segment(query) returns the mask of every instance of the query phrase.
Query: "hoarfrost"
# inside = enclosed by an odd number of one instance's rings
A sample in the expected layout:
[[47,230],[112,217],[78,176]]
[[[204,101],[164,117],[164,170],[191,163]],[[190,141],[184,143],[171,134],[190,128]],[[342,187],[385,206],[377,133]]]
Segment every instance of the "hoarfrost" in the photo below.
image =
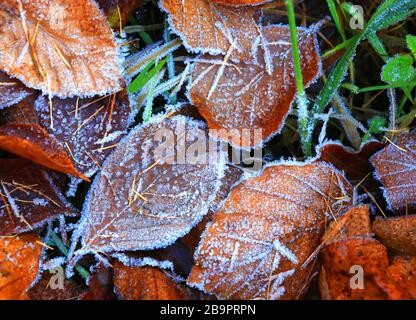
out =
[[310,266],[303,268],[302,264],[314,251],[319,244],[320,238],[325,228],[325,221],[351,204],[352,187],[342,174],[330,165],[320,161],[309,163],[286,162],[269,164],[258,177],[243,180],[239,185],[234,187],[224,203],[213,216],[213,221],[207,228],[195,256],[195,264],[187,283],[222,299],[257,299],[296,298],[307,280]]
[[[224,161],[225,155],[222,150],[212,152],[202,151],[196,161],[192,155],[197,142],[200,147],[200,136],[194,134],[198,132],[207,137],[205,125],[182,116],[178,116],[169,119],[163,114],[152,119],[148,124],[138,127],[119,143],[115,151],[107,158],[102,170],[95,180],[88,196],[84,207],[81,225],[73,237],[82,236],[82,248],[78,254],[87,252],[102,251],[144,250],[165,247],[184,235],[201,220],[207,212],[219,189],[225,165]],[[202,144],[204,148],[208,146],[207,139]],[[209,162],[199,162],[202,158]]]

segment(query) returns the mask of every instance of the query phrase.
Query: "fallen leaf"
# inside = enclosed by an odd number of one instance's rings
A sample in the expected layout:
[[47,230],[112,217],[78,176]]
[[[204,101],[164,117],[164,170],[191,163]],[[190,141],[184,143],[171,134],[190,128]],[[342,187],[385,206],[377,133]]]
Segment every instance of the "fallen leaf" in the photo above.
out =
[[[389,280],[386,271],[389,266],[386,248],[382,244],[375,240],[370,238],[357,238],[336,242],[325,248],[322,254],[322,258],[323,270],[320,275],[321,297],[325,300],[329,299],[340,300],[358,300],[389,299],[402,299],[406,298],[406,293],[401,290],[395,283]],[[363,275],[364,288],[360,287],[357,280],[352,277],[359,273]],[[350,285],[355,283],[357,287]],[[322,287],[327,288],[322,291]]]
[[12,79],[8,76],[4,72],[0,71],[0,110],[5,109],[3,108],[9,107],[21,101],[28,96],[33,93],[33,90],[26,88],[20,81],[16,79]]
[[[296,87],[290,38],[289,27],[283,26],[271,26],[262,28],[262,39],[267,45],[267,54],[262,50],[256,50],[257,63],[241,63],[235,64],[224,62],[215,57],[203,56],[197,57],[189,89],[189,94],[191,101],[206,120],[210,129],[210,134],[236,146],[255,146],[277,133],[282,127],[296,95]],[[304,82],[306,87],[316,78],[320,71],[320,65],[315,32],[308,29],[298,29],[298,35]]]
[[[78,232],[82,232],[83,251],[105,251],[144,250],[165,247],[184,235],[201,220],[208,210],[218,191],[224,168],[225,153],[221,151],[207,152],[208,143],[206,127],[202,122],[196,122],[182,116],[166,118],[162,115],[155,118],[149,123],[135,128],[120,143],[104,164],[101,172],[94,182],[84,207],[83,222]],[[198,155],[195,159],[195,151]]]
[[321,240],[321,243],[325,245],[329,245],[330,243],[345,240],[352,239],[358,237],[366,237],[371,238],[372,234],[371,225],[369,215],[369,208],[366,206],[362,206],[358,207],[354,207],[350,209],[346,212],[339,218],[335,219],[329,226]]
[[365,144],[357,151],[344,146],[342,144],[335,142],[326,143],[318,147],[319,160],[331,163],[337,168],[344,171],[350,182],[357,183],[366,177],[373,169],[369,160],[370,157],[386,145],[376,141],[372,141]]
[[99,265],[88,281],[88,291],[82,294],[80,298],[82,300],[115,300],[115,295],[113,291],[113,272],[112,268],[109,268],[102,265]]
[[127,20],[131,13],[141,5],[145,1],[141,0],[98,0],[97,2],[106,15],[111,26],[117,31],[124,26],[127,22]]
[[114,280],[115,290],[119,297],[124,300],[188,300],[189,296],[188,289],[183,286],[176,283],[172,278],[167,275],[165,271],[155,267],[146,266],[144,267],[131,267],[125,266],[117,260],[114,265]]
[[100,95],[120,90],[121,85],[116,46],[105,16],[101,13],[94,1],[66,0],[0,0],[0,69],[17,78],[29,87],[42,90],[44,94],[49,94],[63,97]]
[[185,46],[189,51],[199,53],[222,54],[226,54],[233,42],[237,48],[233,54],[233,59],[238,61],[243,60],[249,60],[252,56],[252,45],[259,36],[260,28],[255,20],[255,15],[260,13],[259,7],[249,7],[233,8],[213,3],[207,0],[162,0],[160,3],[161,8],[167,12],[169,17],[169,24],[175,33],[180,36]]
[[35,110],[33,106],[37,97],[35,94],[31,94],[18,103],[6,109],[0,110],[0,126],[7,124],[14,123],[23,123],[38,124],[38,118]]
[[376,217],[376,218],[372,225],[373,231],[379,241],[389,248],[393,250],[395,253],[403,255],[412,255],[416,256],[416,215],[407,215],[403,216],[388,218]]
[[38,242],[40,241],[36,234],[32,233],[24,234],[15,237],[4,237],[0,238],[0,300],[25,300],[29,299],[27,292],[28,289],[37,276],[42,248]]
[[308,164],[296,164],[292,162],[285,164],[272,164],[265,168],[261,175],[243,181],[232,189],[229,196],[213,217],[213,222],[208,227],[195,256],[195,264],[187,283],[222,299],[294,299],[300,297],[309,281],[313,265],[309,264],[306,268],[302,267],[303,262],[312,254],[318,245],[325,226],[325,221],[351,202],[351,185],[331,166],[322,162],[316,162]]
[[[322,238],[323,249],[321,253],[322,265],[319,278],[319,286],[322,299],[349,300],[396,299],[410,299],[416,283],[414,276],[416,270],[412,264],[408,265],[402,258],[396,257],[394,262],[390,266],[386,247],[372,237],[368,206],[352,207],[339,219],[333,221]],[[413,278],[413,283],[405,284],[401,278],[409,277]]]
[[69,204],[53,184],[46,172],[30,162],[22,159],[0,159],[0,235],[7,236],[17,233],[28,231],[43,225],[48,221],[55,219],[59,216],[73,216],[77,214],[76,210]]
[[383,149],[370,158],[370,160],[375,169],[375,176],[383,185],[383,192],[388,204],[389,209],[394,210],[406,209],[415,206],[416,202],[416,129],[408,133],[401,133]]
[[391,279],[402,288],[402,290],[406,291],[411,299],[416,299],[416,257],[394,257],[392,264],[388,267],[388,274]]
[[89,179],[77,171],[67,153],[58,141],[52,137],[38,124],[28,124],[11,123],[0,126],[0,149],[16,154],[51,169],[70,174],[83,179],[87,180]]
[[100,168],[106,157],[110,154],[121,139],[126,133],[128,128],[134,120],[135,113],[130,106],[126,91],[125,90],[115,94],[101,97],[86,99],[65,99],[53,98],[51,107],[47,97],[43,96],[39,96],[35,102],[34,106],[40,123],[52,137],[56,138],[71,158],[77,170],[82,173],[87,177],[90,177]]

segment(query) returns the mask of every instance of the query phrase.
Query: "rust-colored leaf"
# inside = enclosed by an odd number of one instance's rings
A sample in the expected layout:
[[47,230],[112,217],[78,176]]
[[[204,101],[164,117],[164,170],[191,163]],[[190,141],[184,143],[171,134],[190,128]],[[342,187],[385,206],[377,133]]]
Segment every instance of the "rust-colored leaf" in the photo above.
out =
[[222,299],[294,299],[300,297],[309,282],[313,264],[302,267],[303,262],[316,250],[325,227],[326,220],[350,203],[351,186],[333,167],[322,162],[316,162],[302,165],[293,163],[269,165],[259,176],[245,180],[233,188],[229,196],[213,217],[213,223],[208,226],[203,239],[197,251],[195,265],[187,281],[191,285],[213,294]]
[[0,0],[0,68],[30,87],[42,90],[44,94],[50,94],[62,97],[83,96],[90,96],[118,91],[121,84],[117,58],[116,44],[113,39],[113,35],[107,23],[106,18],[100,11],[94,1],[66,0]]
[[416,214],[389,218],[376,217],[373,223],[372,228],[378,240],[398,254],[416,256]]
[[81,295],[81,300],[113,300],[116,298],[113,289],[113,270],[109,268],[102,265],[99,265],[96,270],[91,276],[88,282],[88,291]]
[[320,146],[318,152],[320,160],[328,162],[332,164],[339,169],[344,171],[346,176],[351,182],[358,183],[370,173],[373,169],[369,160],[371,156],[382,148],[385,145],[376,141],[372,141],[365,144],[357,151],[355,151],[338,143],[327,143]]
[[63,288],[59,288],[51,287],[51,282],[57,281],[56,278],[56,274],[44,270],[42,274],[42,278],[32,287],[28,291],[28,295],[31,300],[71,300],[78,299],[84,291],[82,288],[73,281],[65,278],[63,281]]
[[27,234],[23,234],[16,237],[6,237],[0,238],[0,300],[25,300],[29,298],[27,292],[27,290],[37,276],[42,248],[38,242],[40,239],[34,233],[29,233]]
[[[217,57],[202,56],[198,58],[192,74],[192,81],[190,85],[189,93],[192,103],[197,106],[200,113],[207,121],[212,135],[238,146],[254,146],[269,138],[280,130],[289,111],[296,94],[296,88],[290,37],[289,28],[284,26],[271,26],[262,28],[262,41],[266,44],[267,52],[262,48],[255,48],[256,63],[247,63],[243,62],[235,64],[219,61]],[[303,79],[306,86],[314,80],[320,71],[315,32],[308,29],[298,29],[299,46],[303,71]],[[255,44],[260,47],[260,42]]]
[[369,208],[366,206],[362,206],[360,207],[354,207],[350,209],[346,212],[339,218],[335,219],[329,226],[321,240],[324,245],[328,245],[333,242],[351,239],[357,237],[372,237],[371,229],[371,225],[369,215]]
[[65,199],[55,187],[48,176],[48,174],[35,165],[28,161],[22,159],[12,160],[0,159],[0,235],[10,235],[30,230],[40,226],[50,220],[62,215],[75,215],[76,211]]
[[[324,299],[346,300],[397,299],[402,299],[407,297],[406,292],[404,292],[393,282],[389,280],[386,271],[389,265],[386,248],[382,244],[375,240],[370,238],[357,238],[337,242],[324,249],[322,256],[322,261],[323,265],[320,276],[321,296]],[[355,287],[351,288],[351,280],[352,276],[361,270],[362,267],[364,288]],[[358,269],[350,269],[354,266],[358,266]]]
[[75,98],[71,99],[63,99],[53,98],[51,107],[47,97],[40,95],[34,103],[39,122],[46,131],[59,142],[71,158],[75,168],[89,178],[100,168],[106,157],[110,154],[121,139],[126,133],[128,128],[133,121],[134,114],[129,103],[126,91],[122,91],[118,93],[98,98],[82,99]]
[[9,107],[21,101],[28,96],[34,92],[30,89],[26,88],[19,80],[15,79],[11,79],[8,75],[1,71],[0,72],[0,111],[4,108]]
[[377,153],[370,159],[376,171],[376,177],[380,180],[383,185],[383,192],[388,204],[389,208],[393,210],[399,210],[416,206],[416,129],[408,133],[401,133],[382,150]]
[[416,257],[414,256],[412,257],[394,257],[392,264],[388,267],[388,274],[391,279],[402,288],[402,290],[406,291],[410,299],[416,299]]
[[176,283],[164,270],[154,267],[147,266],[143,267],[128,267],[117,261],[114,263],[114,280],[115,290],[121,299],[130,300],[182,300],[189,299],[188,289],[182,285]]
[[51,169],[66,173],[88,180],[85,176],[77,171],[67,153],[59,142],[48,134],[39,124],[27,124],[10,123],[5,125],[0,126],[0,149],[16,154]]
[[120,142],[115,150],[107,159],[88,196],[83,215],[83,250],[94,251],[114,251],[154,249],[168,246],[186,233],[201,220],[208,210],[218,191],[224,168],[224,152],[208,152],[208,142],[205,124],[190,120],[182,115],[167,119],[162,115],[155,118],[149,123],[132,130],[128,136]]
[[249,60],[252,56],[251,50],[255,39],[258,38],[260,28],[255,20],[255,15],[260,13],[259,8],[249,7],[233,8],[213,3],[208,0],[162,0],[160,3],[162,8],[169,14],[169,20],[171,28],[180,36],[187,49],[192,52],[200,52],[214,54],[226,54],[230,47],[231,41],[238,47],[233,53],[233,59],[238,60]]

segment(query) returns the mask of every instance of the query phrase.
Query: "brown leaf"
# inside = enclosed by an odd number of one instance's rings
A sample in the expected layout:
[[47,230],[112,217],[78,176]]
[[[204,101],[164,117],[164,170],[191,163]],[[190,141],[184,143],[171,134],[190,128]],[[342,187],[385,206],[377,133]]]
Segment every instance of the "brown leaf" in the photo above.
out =
[[358,183],[370,173],[373,169],[369,160],[371,156],[382,148],[385,145],[376,141],[372,141],[365,144],[357,151],[344,146],[338,143],[328,143],[320,146],[318,152],[319,156],[319,160],[331,163],[337,168],[344,171],[346,176],[351,182]]
[[[116,30],[120,30],[120,25],[122,26],[126,24],[127,20],[131,13],[141,5],[145,1],[141,0],[98,0],[97,2],[106,15],[111,26]],[[119,22],[121,17],[121,23]]]
[[407,215],[403,216],[388,218],[376,217],[376,218],[372,225],[373,231],[380,242],[398,254],[407,255],[412,255],[416,256],[416,215]]
[[400,286],[402,290],[406,291],[411,299],[416,299],[416,257],[394,257],[393,262],[388,269],[388,274],[390,279]]
[[[214,57],[202,56],[198,58],[192,74],[192,80],[189,93],[192,103],[197,106],[200,113],[207,121],[212,135],[220,138],[237,146],[254,146],[271,137],[280,130],[289,111],[296,94],[296,88],[290,37],[289,28],[285,26],[271,26],[262,28],[262,39],[267,45],[267,55],[263,49],[255,50],[257,63],[250,63],[226,64]],[[298,29],[298,34],[304,81],[306,88],[316,77],[320,71],[315,32],[308,29]]]
[[[323,271],[320,276],[321,295],[323,299],[350,300],[392,299],[402,299],[407,297],[407,293],[402,290],[393,282],[389,280],[386,271],[389,266],[386,248],[376,240],[369,238],[357,238],[337,242],[329,246],[323,251],[322,255]],[[355,288],[351,288],[352,277],[357,273],[356,268],[351,272],[353,266],[363,267],[364,285],[364,289]]]
[[0,110],[0,126],[7,124],[14,123],[23,123],[38,124],[38,118],[34,106],[35,100],[36,102],[37,95],[31,94],[18,103],[6,109]]
[[50,94],[62,97],[83,96],[91,96],[120,90],[120,72],[118,66],[116,46],[111,30],[108,25],[105,17],[100,11],[94,1],[66,0],[0,0],[0,68],[30,87],[42,90],[44,94]]
[[191,285],[213,294],[222,299],[294,299],[301,296],[310,279],[312,264],[303,269],[302,264],[317,247],[325,226],[325,220],[350,202],[351,186],[334,168],[322,162],[301,165],[292,163],[269,165],[261,175],[243,181],[233,189],[221,208],[214,214],[213,223],[208,226],[203,239],[197,251],[195,265],[187,282]]
[[375,169],[376,175],[383,185],[383,191],[390,210],[398,210],[416,206],[416,129],[408,133],[401,133],[385,148],[372,156],[370,160]]
[[175,283],[173,279],[167,275],[165,271],[155,267],[151,267],[147,266],[138,268],[125,266],[117,260],[114,265],[114,280],[115,290],[121,299],[130,300],[185,300],[189,299],[188,289],[181,285]]
[[30,162],[22,159],[12,160],[0,159],[0,235],[10,235],[30,230],[40,226],[50,220],[62,215],[76,215],[75,209],[69,204],[52,183],[46,172]]
[[39,123],[47,130],[51,137],[54,137],[71,157],[77,170],[90,178],[100,167],[106,158],[114,149],[117,144],[125,134],[128,128],[134,120],[134,113],[130,106],[126,91],[124,90],[119,93],[102,97],[86,99],[62,99],[54,98],[52,101],[52,118],[51,116],[50,105],[47,97],[43,96],[39,96],[35,103],[35,108],[39,119]]
[[361,206],[359,207],[354,207],[350,209],[339,218],[334,220],[329,226],[321,240],[324,245],[328,245],[333,242],[351,239],[357,237],[372,237],[370,218],[369,217],[369,208],[366,206]]
[[24,300],[28,299],[27,289],[37,277],[40,258],[42,249],[41,245],[37,243],[40,239],[34,233],[30,233],[26,234],[23,234],[16,237],[6,237],[0,238],[0,300]]
[[225,54],[229,51],[232,44],[235,48],[230,55],[231,61],[253,61],[253,44],[261,40],[261,27],[256,20],[261,13],[261,6],[253,7],[245,7],[233,8],[213,3],[208,0],[161,0],[161,7],[169,14],[169,24],[175,33],[179,35],[188,51],[199,53],[207,53],[215,55],[221,54]]
[[0,126],[0,149],[16,154],[51,169],[70,174],[88,181],[87,177],[77,171],[67,153],[58,141],[52,137],[38,124],[26,124],[11,123]]
[[[206,128],[203,123],[193,121],[181,116],[166,119],[162,114],[149,123],[132,130],[107,159],[89,194],[83,215],[85,232],[83,236],[83,250],[116,251],[154,249],[168,246],[186,233],[201,220],[208,210],[218,191],[223,170],[224,151],[207,153],[208,142]],[[198,151],[198,157],[194,158],[194,151]],[[210,155],[219,157],[215,161]]]
[[19,102],[28,96],[33,93],[33,90],[26,88],[20,81],[15,79],[11,79],[8,75],[1,71],[0,72],[0,111],[4,108],[9,107]]

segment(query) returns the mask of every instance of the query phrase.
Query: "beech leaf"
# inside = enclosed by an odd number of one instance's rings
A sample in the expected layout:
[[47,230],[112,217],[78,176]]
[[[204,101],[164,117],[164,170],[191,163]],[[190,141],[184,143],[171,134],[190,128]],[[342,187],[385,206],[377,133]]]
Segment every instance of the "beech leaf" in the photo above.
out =
[[[271,26],[262,28],[262,37],[268,50],[256,50],[256,63],[244,63],[232,64],[220,61],[216,57],[202,56],[198,58],[192,74],[192,81],[189,87],[189,95],[192,103],[196,106],[201,115],[207,120],[209,128],[218,130],[211,134],[236,146],[257,146],[264,140],[269,138],[280,130],[296,96],[296,83],[293,66],[289,28],[285,26]],[[316,33],[310,29],[298,29],[299,45],[305,86],[309,85],[316,78],[320,71],[320,62],[317,50]],[[255,130],[262,130],[258,135]],[[244,138],[247,134],[249,138]]]
[[302,267],[303,262],[316,250],[325,227],[325,221],[351,202],[351,187],[342,175],[331,166],[321,161],[307,164],[291,163],[274,164],[267,166],[259,176],[245,180],[235,186],[221,208],[214,214],[212,224],[209,224],[195,256],[195,264],[187,283],[222,299],[294,299],[301,296],[310,279],[313,264]]
[[63,97],[100,95],[120,90],[121,84],[116,47],[111,30],[106,19],[93,0],[0,0],[0,68],[12,76],[20,80],[29,87],[42,90],[44,94]]
[[[207,212],[219,189],[224,169],[224,151],[212,152],[207,151],[208,142],[205,124],[190,120],[182,116],[178,116],[168,119],[160,115],[147,124],[137,127],[125,138],[120,142],[112,154],[107,158],[88,195],[79,232],[83,232],[82,241],[84,251],[105,251],[142,250],[165,247],[184,235],[201,220]],[[195,152],[199,154],[195,159]]]
[[9,107],[21,101],[28,96],[34,92],[30,89],[26,88],[20,81],[16,79],[12,79],[9,77],[4,72],[0,71],[0,111],[4,108]]
[[404,209],[412,207],[416,204],[416,129],[408,133],[404,133],[397,135],[394,141],[369,159],[375,168],[375,176],[383,185],[383,191],[389,207],[389,209],[396,210]]

